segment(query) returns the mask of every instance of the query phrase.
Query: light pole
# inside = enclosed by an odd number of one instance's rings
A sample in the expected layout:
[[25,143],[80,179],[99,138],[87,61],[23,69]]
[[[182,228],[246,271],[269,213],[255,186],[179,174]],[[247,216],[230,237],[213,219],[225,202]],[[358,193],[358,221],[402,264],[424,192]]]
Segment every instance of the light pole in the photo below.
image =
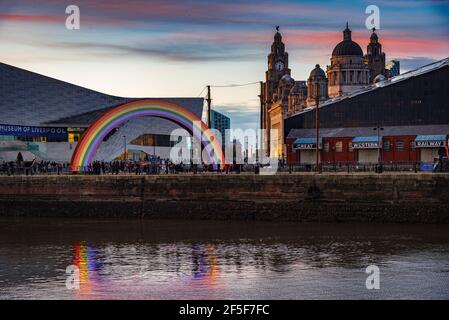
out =
[[316,169],[317,173],[320,173],[321,172],[320,168],[319,149],[319,83],[316,83],[315,102],[316,100]]
[[153,146],[153,157],[155,160],[156,156],[156,136],[157,135],[153,134],[153,140],[152,138]]
[[212,128],[211,123],[211,94],[210,85],[207,85],[207,100],[206,98],[207,104],[207,124],[209,128]]
[[123,136],[124,140],[124,157],[123,155],[125,161],[126,159],[127,148],[126,143],[126,137],[125,135]]
[[[264,97],[264,86],[262,81],[260,81],[260,92],[259,96],[260,108],[259,119],[260,117],[259,128],[261,132],[265,127],[265,118]],[[257,131],[256,132],[256,163],[258,163],[259,156],[258,143],[258,138],[259,140],[258,134],[259,130]],[[263,150],[265,146],[263,141],[261,141],[261,150]],[[264,138],[262,134],[261,139]]]
[[377,127],[373,128],[374,131],[377,131],[377,140],[378,160],[378,168],[377,172],[379,173],[381,172],[380,168],[381,160],[381,146],[380,135],[380,131],[383,131],[384,129],[384,128],[379,126],[379,124],[378,123]]

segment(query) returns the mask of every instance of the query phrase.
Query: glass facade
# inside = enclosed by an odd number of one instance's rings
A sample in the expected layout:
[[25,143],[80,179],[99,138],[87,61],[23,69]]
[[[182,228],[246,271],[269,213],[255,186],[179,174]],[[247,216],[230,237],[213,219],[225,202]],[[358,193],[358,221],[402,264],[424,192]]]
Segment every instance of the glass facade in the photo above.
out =
[[[170,139],[170,135],[156,134],[144,134],[130,142],[130,145],[152,146],[157,147],[155,146],[162,147],[173,147],[177,142],[175,141],[171,141]],[[181,142],[182,137],[178,137],[178,143],[180,140]]]
[[[380,87],[324,106],[319,111],[320,128],[328,128],[362,127],[391,126],[403,126],[449,124],[449,65],[433,71],[399,81],[384,87]],[[293,129],[315,128],[315,111],[305,111],[284,120],[285,136]]]
[[[216,129],[221,132],[222,138],[222,146],[225,146],[226,136],[226,130],[230,129],[230,118],[221,113],[217,112],[218,111],[211,110],[211,128]],[[230,141],[230,137],[228,137],[228,141]]]

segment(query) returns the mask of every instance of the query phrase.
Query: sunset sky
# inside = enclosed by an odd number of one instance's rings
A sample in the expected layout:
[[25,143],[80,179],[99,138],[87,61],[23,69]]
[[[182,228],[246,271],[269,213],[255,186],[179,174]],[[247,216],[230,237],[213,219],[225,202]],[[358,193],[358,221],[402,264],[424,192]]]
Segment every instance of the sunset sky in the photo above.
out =
[[[136,97],[165,97],[198,96],[206,84],[217,85],[263,81],[275,26],[280,25],[284,42],[289,53],[293,79],[306,80],[312,67],[318,63],[325,68],[335,45],[341,40],[346,20],[353,31],[353,38],[365,52],[370,33],[365,27],[365,8],[372,3],[380,8],[381,29],[377,32],[388,60],[400,59],[402,72],[449,56],[449,1],[398,1],[284,1],[262,0],[253,1],[149,0],[112,1],[74,0],[67,1],[47,0],[0,0],[0,61],[113,95]],[[213,88],[213,107],[231,116],[233,127],[256,127],[259,87],[255,85],[239,88]],[[67,30],[65,8],[71,4],[79,5],[81,12],[81,30]]]

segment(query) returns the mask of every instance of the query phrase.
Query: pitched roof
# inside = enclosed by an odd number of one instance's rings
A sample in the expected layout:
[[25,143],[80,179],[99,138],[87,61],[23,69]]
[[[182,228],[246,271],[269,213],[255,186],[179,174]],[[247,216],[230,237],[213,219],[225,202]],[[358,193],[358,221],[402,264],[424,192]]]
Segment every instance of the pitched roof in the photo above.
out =
[[[104,113],[114,107],[115,105],[113,106],[75,115],[67,117],[60,118],[57,120],[45,122],[46,125],[50,125],[66,127],[80,127],[88,125],[98,118]],[[148,100],[163,100],[180,105],[190,110],[200,118],[201,118],[202,114],[203,104],[203,98],[149,98]],[[131,99],[128,101],[142,100],[137,98],[135,99]]]
[[[384,129],[380,131],[380,136],[396,136],[441,135],[445,135],[449,134],[449,125],[426,125],[424,126],[389,126],[383,127]],[[342,138],[346,137],[350,138],[357,137],[376,136],[377,134],[373,127],[348,127],[346,128],[322,128],[319,132],[320,137],[329,138],[336,137]],[[296,139],[302,137],[316,137],[316,129],[293,129],[288,133],[287,139]]]
[[[363,94],[376,90],[380,88],[392,85],[409,79],[418,76],[437,70],[444,68],[449,66],[449,57],[444,59],[443,59],[419,68],[379,82],[372,84],[366,86],[362,88],[343,95],[331,98],[325,101],[320,104],[320,109],[331,106],[335,103],[344,100]],[[307,109],[292,115],[291,117],[301,114],[314,111],[314,109]]]

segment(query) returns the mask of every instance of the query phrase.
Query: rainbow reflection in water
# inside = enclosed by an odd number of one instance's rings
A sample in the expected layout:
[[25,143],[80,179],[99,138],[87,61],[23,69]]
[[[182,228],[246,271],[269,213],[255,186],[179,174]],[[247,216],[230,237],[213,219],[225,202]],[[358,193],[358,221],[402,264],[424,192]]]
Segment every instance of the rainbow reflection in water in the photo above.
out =
[[97,283],[99,280],[99,271],[101,267],[101,264],[97,258],[97,253],[95,249],[91,247],[84,243],[75,244],[74,251],[74,259],[73,264],[79,268],[80,280],[80,286],[79,295],[88,295],[97,287]]
[[198,244],[194,246],[192,252],[192,261],[193,265],[192,270],[192,276],[194,280],[200,280],[205,282],[209,285],[213,285],[216,284],[217,277],[219,273],[219,269],[216,256],[216,248],[212,245],[204,245]]

